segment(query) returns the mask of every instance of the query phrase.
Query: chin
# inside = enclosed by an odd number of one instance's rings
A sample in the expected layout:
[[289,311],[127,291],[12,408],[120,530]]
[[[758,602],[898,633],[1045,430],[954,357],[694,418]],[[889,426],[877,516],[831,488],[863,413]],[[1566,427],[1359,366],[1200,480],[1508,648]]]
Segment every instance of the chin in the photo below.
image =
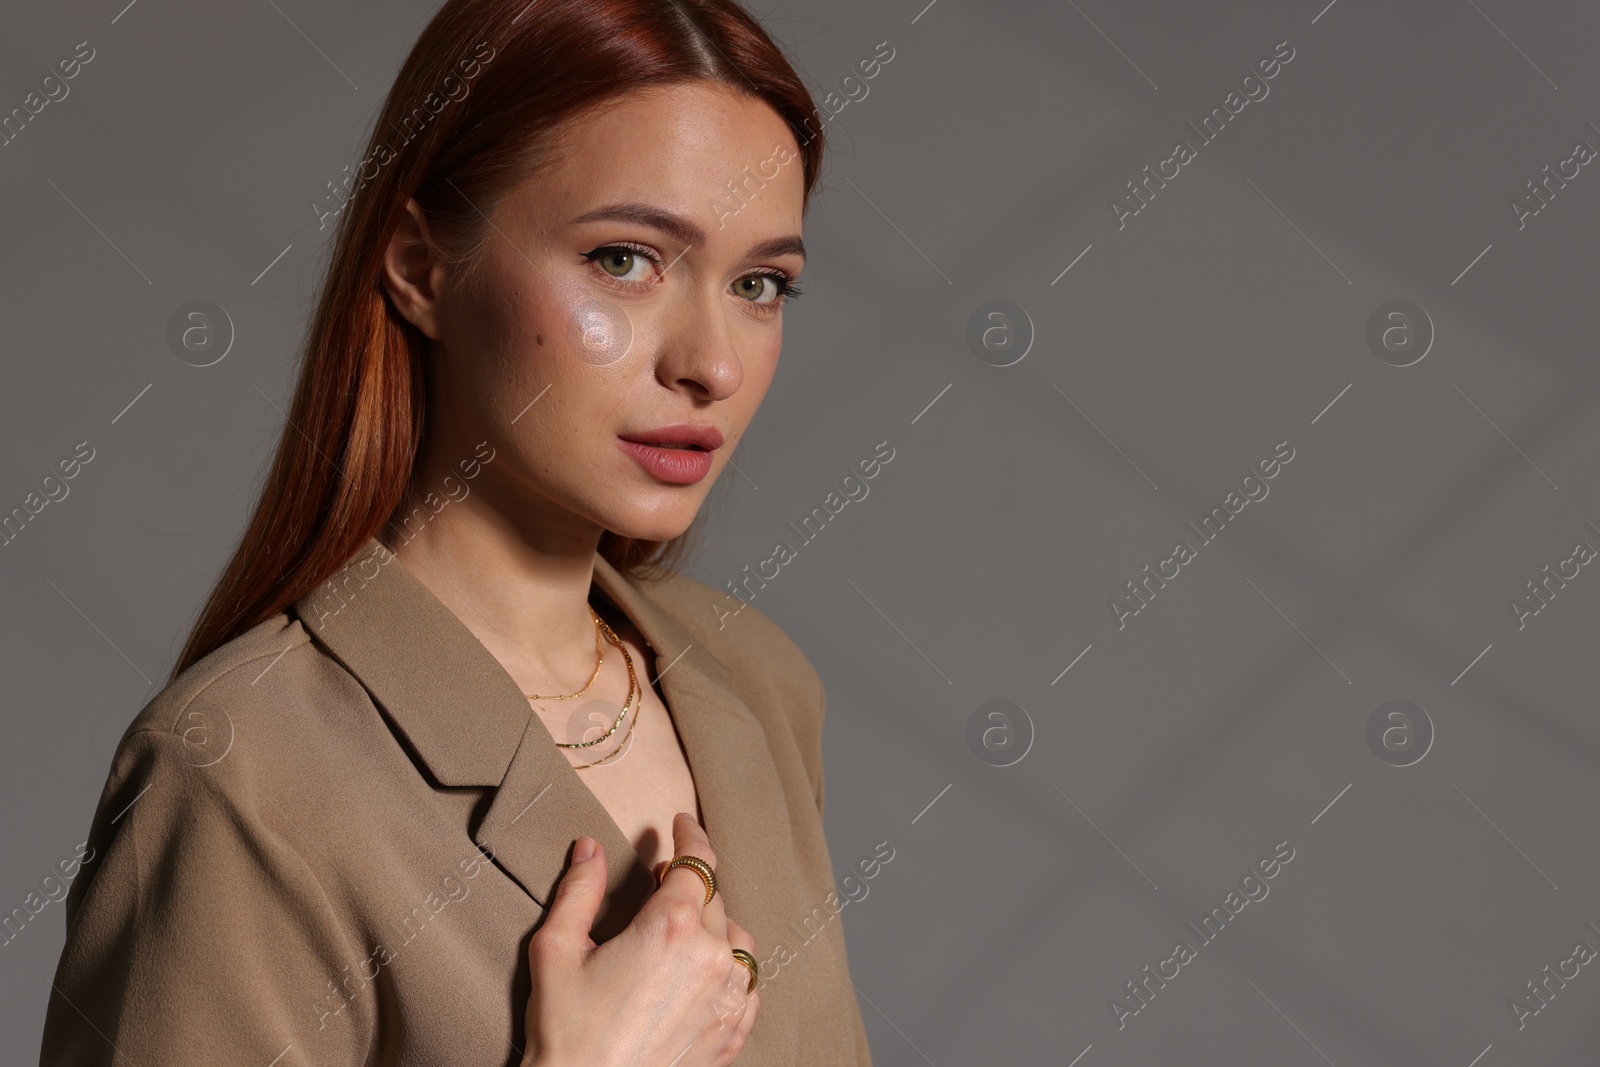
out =
[[693,523],[695,511],[684,515],[662,515],[636,516],[629,519],[620,519],[606,524],[606,528],[617,536],[649,541],[668,541],[684,535]]

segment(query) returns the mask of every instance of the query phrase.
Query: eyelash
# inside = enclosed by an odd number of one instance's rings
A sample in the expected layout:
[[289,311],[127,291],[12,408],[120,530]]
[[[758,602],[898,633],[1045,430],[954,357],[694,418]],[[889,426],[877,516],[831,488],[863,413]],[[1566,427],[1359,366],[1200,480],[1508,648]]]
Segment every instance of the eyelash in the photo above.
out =
[[[625,251],[645,258],[659,268],[663,265],[661,260],[649,247],[629,242],[617,242],[598,247],[582,254],[608,281],[628,289],[639,289],[653,283],[630,282],[620,279],[599,267],[598,261],[604,254],[614,251]],[[758,269],[741,277],[761,276],[773,278],[778,285],[778,293],[775,299],[766,303],[745,300],[760,314],[773,314],[782,309],[789,300],[801,296],[802,292],[792,276],[786,272],[775,269]]]

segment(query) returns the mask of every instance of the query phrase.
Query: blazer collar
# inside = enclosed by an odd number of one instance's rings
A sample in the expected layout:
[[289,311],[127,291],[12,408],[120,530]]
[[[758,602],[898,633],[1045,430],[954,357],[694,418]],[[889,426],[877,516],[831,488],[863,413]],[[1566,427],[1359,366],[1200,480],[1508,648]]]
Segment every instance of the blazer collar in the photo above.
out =
[[[429,774],[442,786],[497,786],[489,807],[472,836],[542,906],[547,907],[578,835],[600,840],[607,856],[607,893],[593,936],[600,942],[623,928],[655,887],[655,875],[644,866],[632,844],[559,749],[511,676],[454,614],[374,536],[336,575],[297,602],[294,608],[309,634],[358,679]],[[787,812],[772,785],[779,777],[761,723],[733,690],[733,674],[664,607],[596,552],[593,581],[637,627],[653,653],[653,666],[641,665],[641,685],[659,681],[688,758],[709,839],[718,852],[727,912],[741,922],[757,918],[739,900],[755,901],[755,886],[741,865],[788,853],[773,836],[788,833]]]

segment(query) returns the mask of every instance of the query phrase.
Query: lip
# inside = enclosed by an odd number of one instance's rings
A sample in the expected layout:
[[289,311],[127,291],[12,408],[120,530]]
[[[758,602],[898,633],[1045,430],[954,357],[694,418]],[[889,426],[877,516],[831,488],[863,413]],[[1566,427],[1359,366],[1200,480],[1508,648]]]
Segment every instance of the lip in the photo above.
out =
[[619,448],[630,455],[645,472],[662,482],[680,485],[694,484],[704,479],[710,473],[714,460],[714,451],[702,449],[662,447],[634,441],[619,437]]
[[679,423],[651,430],[617,435],[624,441],[647,446],[688,446],[708,452],[717,450],[723,443],[723,435],[714,425],[699,426],[688,423]]

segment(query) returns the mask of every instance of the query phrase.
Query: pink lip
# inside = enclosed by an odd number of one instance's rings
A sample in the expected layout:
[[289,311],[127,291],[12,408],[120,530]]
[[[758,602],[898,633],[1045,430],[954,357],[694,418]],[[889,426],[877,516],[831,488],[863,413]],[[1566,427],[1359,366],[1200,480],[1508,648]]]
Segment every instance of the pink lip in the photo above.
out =
[[694,484],[705,478],[710,472],[713,462],[713,452],[686,448],[659,447],[619,437],[619,447],[630,455],[649,473],[662,481],[677,484]]
[[634,458],[646,471],[662,481],[677,484],[694,484],[707,476],[713,464],[713,452],[723,444],[723,435],[714,425],[700,426],[688,423],[678,423],[651,430],[618,435],[621,448]]
[[688,446],[713,451],[721,447],[723,440],[721,432],[713,425],[698,426],[687,423],[678,423],[652,430],[617,435],[624,441],[647,445]]

